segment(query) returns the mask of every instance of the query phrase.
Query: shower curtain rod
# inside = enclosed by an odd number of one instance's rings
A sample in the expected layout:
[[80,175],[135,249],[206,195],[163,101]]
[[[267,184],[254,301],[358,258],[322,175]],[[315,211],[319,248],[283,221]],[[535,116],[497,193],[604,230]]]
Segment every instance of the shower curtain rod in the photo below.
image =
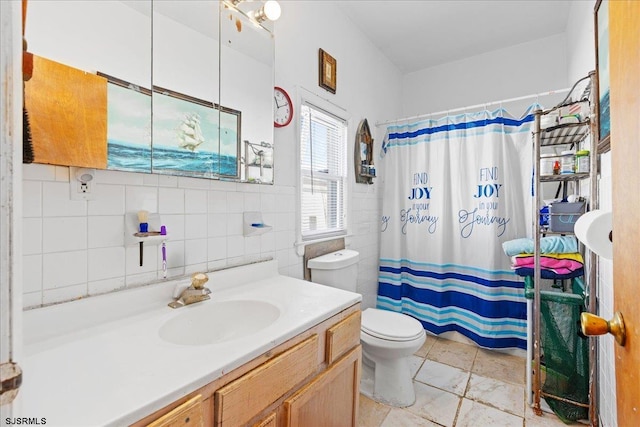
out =
[[395,123],[428,117],[438,115],[468,110],[493,105],[518,101],[556,94],[566,93],[570,91],[569,87],[561,89],[555,90],[529,95],[485,103],[478,104],[465,107],[418,115],[398,119],[381,122],[376,122],[376,127],[388,124]]

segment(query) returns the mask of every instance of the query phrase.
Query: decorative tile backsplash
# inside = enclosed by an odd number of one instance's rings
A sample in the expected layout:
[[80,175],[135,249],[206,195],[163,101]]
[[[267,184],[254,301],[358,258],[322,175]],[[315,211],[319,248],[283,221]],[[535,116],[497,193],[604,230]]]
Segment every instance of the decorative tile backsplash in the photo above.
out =
[[[167,244],[168,277],[182,276],[197,271],[214,269],[269,258],[278,259],[281,274],[302,278],[302,259],[295,252],[295,186],[267,186],[215,181],[193,178],[98,170],[95,179],[95,199],[88,201],[71,201],[69,195],[69,173],[67,167],[37,164],[23,165],[23,233],[24,307],[33,307],[108,292],[162,280],[162,261],[159,245],[145,245],[143,266],[139,266],[139,247],[124,245],[125,214],[145,210],[159,213],[170,237]],[[243,237],[242,214],[245,210],[262,211],[266,222],[274,225],[273,232],[254,237]]]

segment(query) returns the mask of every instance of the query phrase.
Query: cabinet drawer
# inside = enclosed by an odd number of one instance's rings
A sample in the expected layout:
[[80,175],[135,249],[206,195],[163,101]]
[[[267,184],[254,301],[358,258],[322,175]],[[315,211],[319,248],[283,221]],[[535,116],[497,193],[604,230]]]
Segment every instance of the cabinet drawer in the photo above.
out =
[[151,423],[146,427],[177,427],[181,426],[190,427],[203,427],[204,423],[202,401],[202,395],[197,395]]
[[357,311],[344,319],[327,330],[326,342],[326,360],[328,364],[332,364],[350,349],[359,344],[360,340],[361,316],[361,311]]
[[233,427],[243,425],[316,371],[317,367],[318,347],[318,335],[313,336],[295,346],[220,389],[215,394],[215,420],[218,427]]

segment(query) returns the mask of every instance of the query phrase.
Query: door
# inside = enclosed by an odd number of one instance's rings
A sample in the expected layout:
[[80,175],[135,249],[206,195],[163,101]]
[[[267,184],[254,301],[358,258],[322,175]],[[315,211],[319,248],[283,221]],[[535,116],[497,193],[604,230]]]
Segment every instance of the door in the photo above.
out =
[[640,426],[640,304],[640,272],[638,265],[640,242],[640,145],[640,60],[640,3],[636,0],[609,1],[611,125],[613,241],[614,256],[613,261],[614,310],[623,313],[627,337],[625,347],[615,346],[618,426]]
[[0,38],[2,42],[0,53],[0,76],[2,91],[0,99],[0,183],[0,419],[4,420],[13,416],[13,400],[17,393],[21,378],[20,368],[14,363],[19,359],[20,328],[22,280],[21,267],[21,203],[20,190],[22,186],[22,176],[21,171],[22,153],[19,149],[22,143],[22,84],[20,3],[0,1],[0,16],[2,20],[0,27]]

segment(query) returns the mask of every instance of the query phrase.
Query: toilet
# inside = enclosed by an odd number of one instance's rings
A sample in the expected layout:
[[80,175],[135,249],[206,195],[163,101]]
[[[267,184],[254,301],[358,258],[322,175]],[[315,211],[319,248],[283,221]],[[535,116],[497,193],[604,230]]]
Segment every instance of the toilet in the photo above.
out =
[[[364,364],[373,369],[373,390],[370,394],[363,386],[362,392],[375,400],[392,406],[403,407],[412,405],[415,401],[415,395],[409,363],[409,357],[422,346],[426,338],[426,333],[420,322],[412,317],[396,312],[371,308],[367,308],[362,313],[360,340],[362,345]],[[348,248],[308,260],[307,265],[311,272],[312,282],[346,290],[356,292],[359,253]]]

